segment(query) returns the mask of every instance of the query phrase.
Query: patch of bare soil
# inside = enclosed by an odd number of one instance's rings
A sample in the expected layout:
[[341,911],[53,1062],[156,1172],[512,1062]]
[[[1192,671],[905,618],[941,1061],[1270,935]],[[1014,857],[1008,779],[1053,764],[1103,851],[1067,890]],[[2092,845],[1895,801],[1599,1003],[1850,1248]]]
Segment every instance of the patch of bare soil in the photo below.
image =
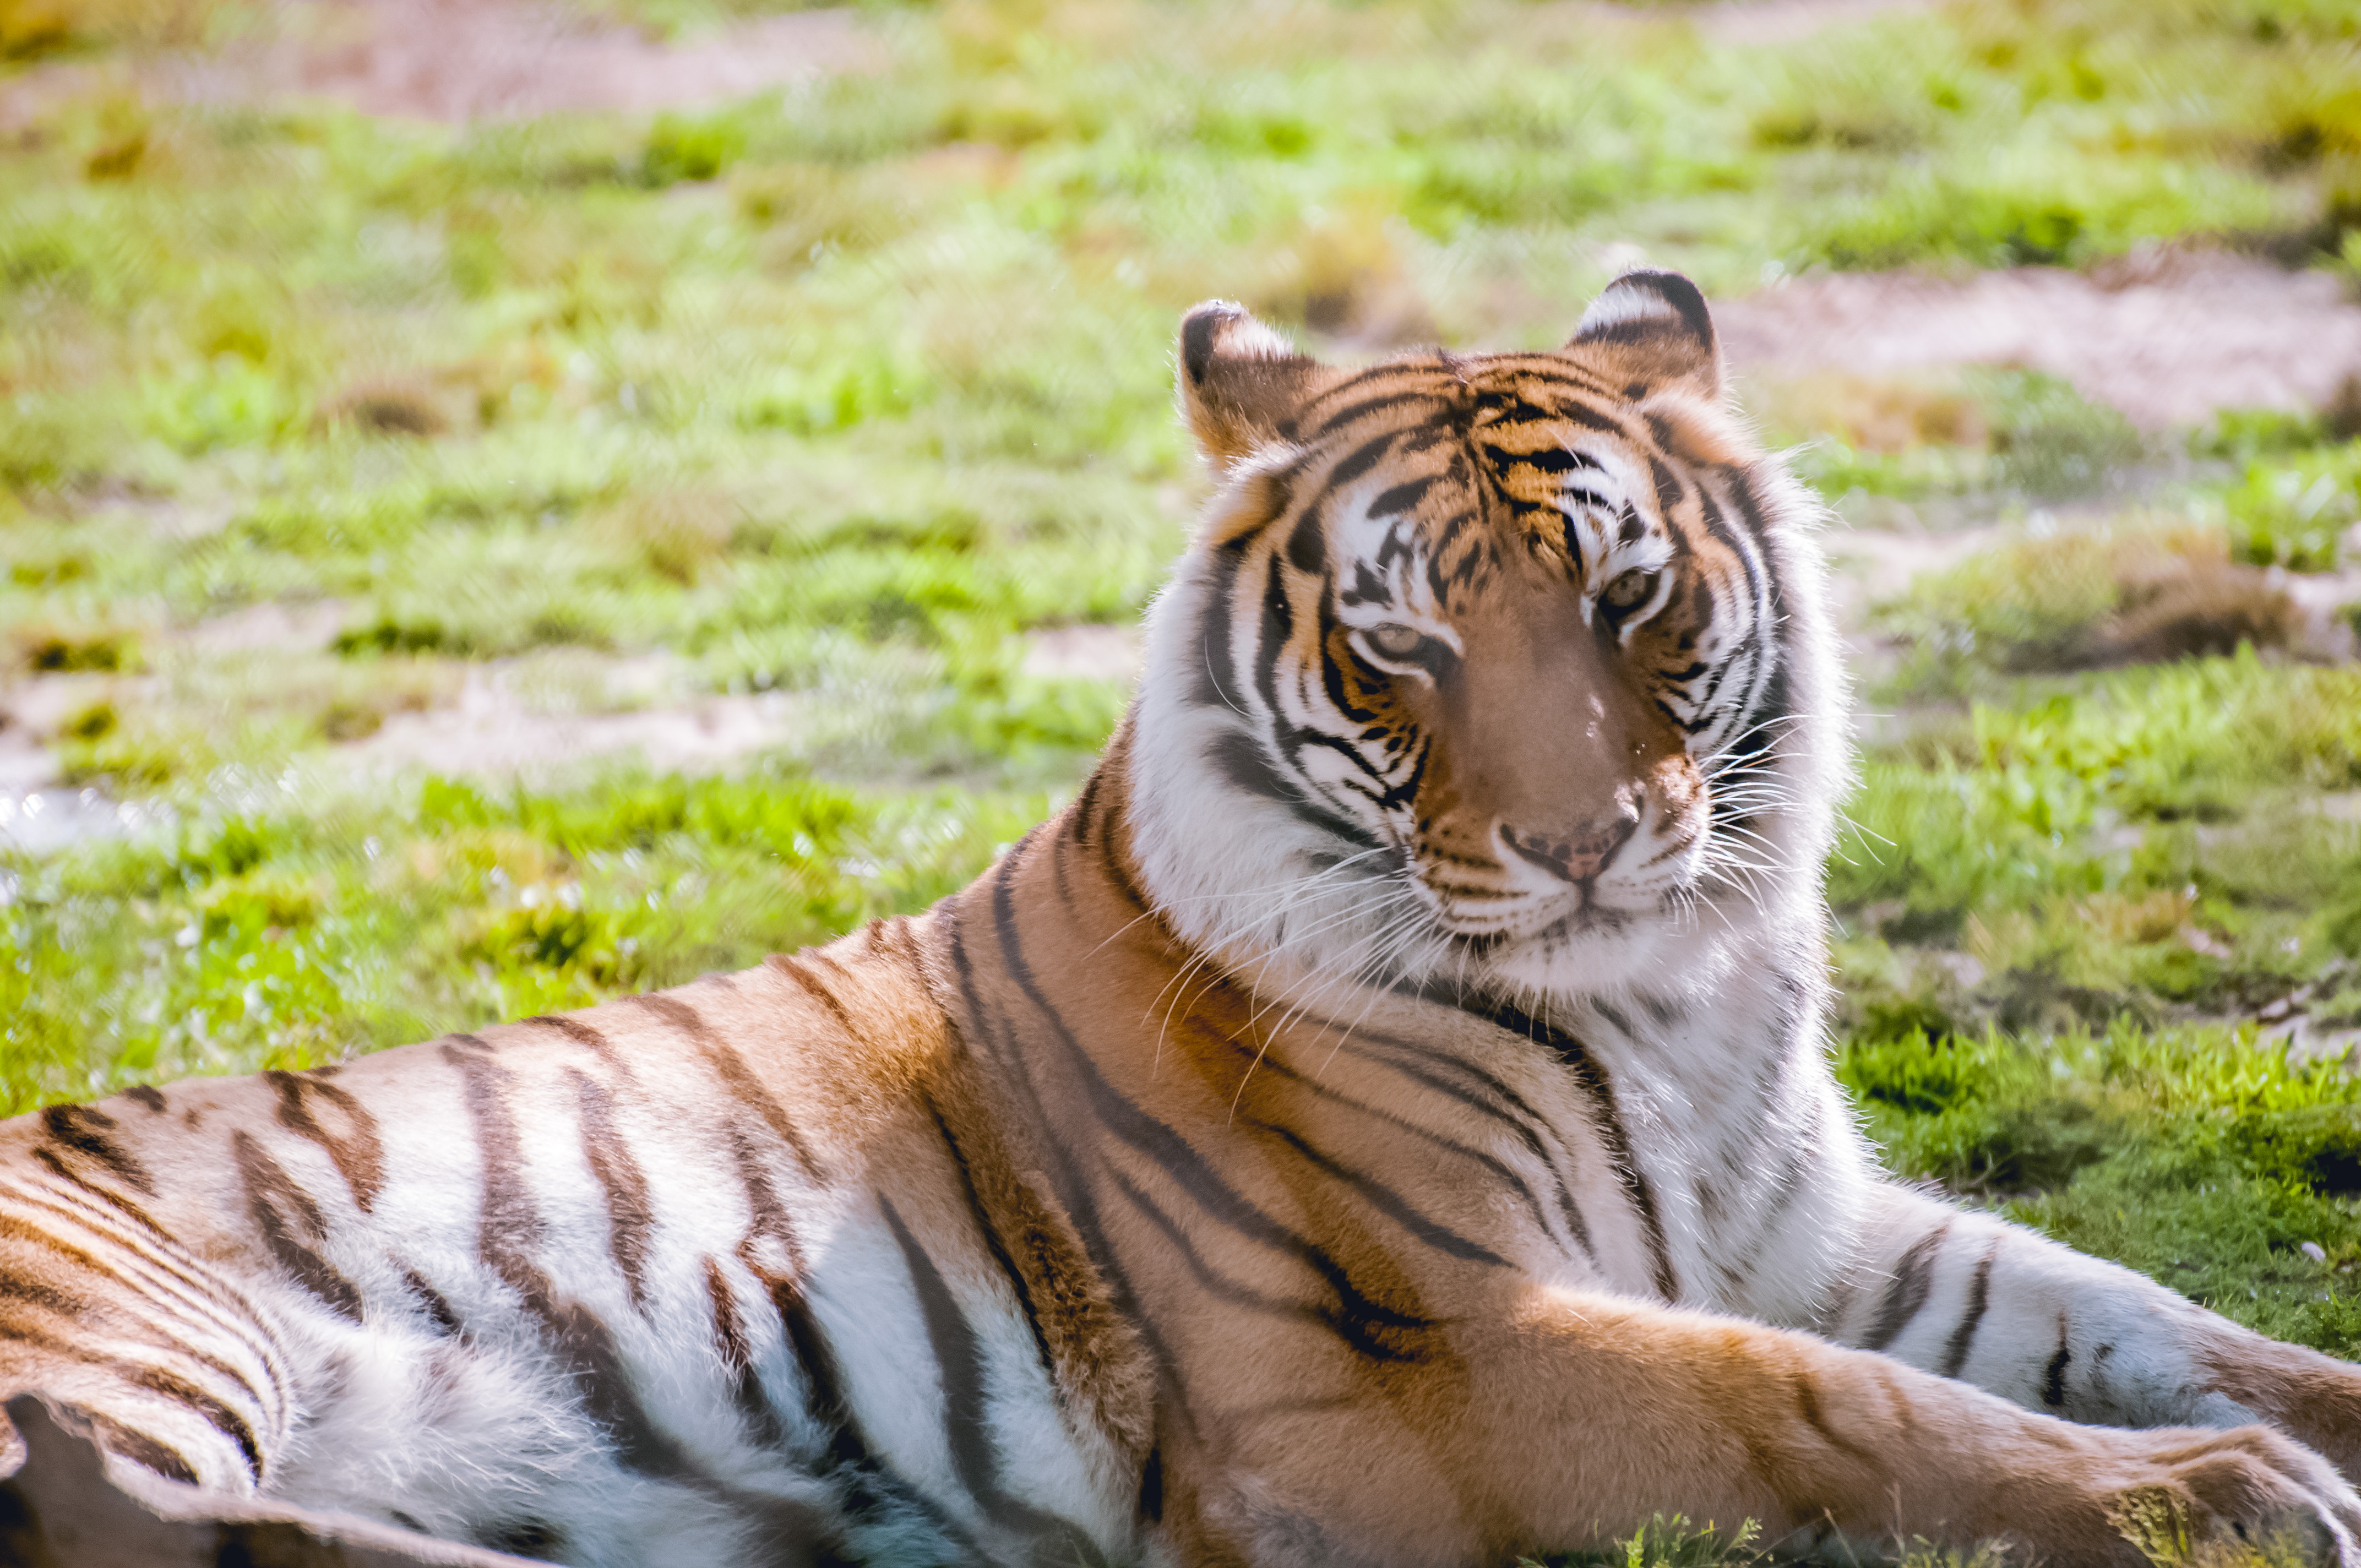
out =
[[[325,97],[370,115],[453,122],[528,117],[565,111],[644,112],[724,101],[840,71],[875,69],[883,48],[845,9],[823,9],[758,18],[675,44],[559,5],[522,0],[283,0],[267,39],[235,46],[210,56],[156,59],[130,70],[139,87],[157,96],[191,102],[239,103]],[[0,104],[0,128],[33,120],[57,101],[102,88],[121,77],[122,67],[60,65],[35,71],[12,82]]]
[[206,653],[249,653],[258,652],[316,652],[329,647],[343,626],[350,608],[342,600],[325,599],[303,603],[262,602],[196,623],[179,635],[189,646]]
[[1830,27],[1870,21],[1889,15],[1933,10],[1938,0],[1720,0],[1687,13],[1703,36],[1717,43],[1758,45],[1783,43]]
[[1040,676],[1104,679],[1131,685],[1140,672],[1139,630],[1135,626],[1091,623],[1043,628],[1028,634],[1022,667],[1025,674]]
[[1884,16],[1933,10],[1942,0],[1699,0],[1691,4],[1650,3],[1646,0],[1550,0],[1533,8],[1536,16],[1561,18],[1578,24],[1624,26],[1686,22],[1709,43],[1759,45],[1785,43],[1829,28],[1875,20]]
[[1730,361],[1743,374],[1782,380],[1832,368],[1867,376],[1968,365],[2014,366],[2054,373],[2148,431],[2198,424],[2218,411],[2235,408],[2316,409],[2328,401],[2345,378],[2361,372],[2361,313],[2329,273],[2287,271],[2262,260],[2213,252],[2158,251],[2081,272],[2032,267],[1952,279],[1906,273],[1818,275],[1717,306],[1715,314]]
[[[417,770],[449,775],[538,776],[581,762],[637,754],[658,769],[691,772],[719,767],[750,753],[786,744],[794,736],[795,698],[785,693],[711,696],[679,705],[603,712],[595,707],[552,706],[537,698],[511,667],[496,664],[469,669],[456,704],[389,716],[372,735],[335,748],[335,762],[360,773],[380,774]],[[617,683],[629,685],[634,671],[617,670]]]

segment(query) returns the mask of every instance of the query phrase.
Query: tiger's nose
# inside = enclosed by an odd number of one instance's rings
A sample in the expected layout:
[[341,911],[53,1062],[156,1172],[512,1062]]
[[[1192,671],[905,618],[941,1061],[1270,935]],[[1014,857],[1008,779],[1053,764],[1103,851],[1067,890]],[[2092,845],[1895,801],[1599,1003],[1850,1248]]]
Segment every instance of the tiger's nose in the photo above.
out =
[[1570,883],[1585,883],[1598,875],[1636,832],[1639,813],[1628,810],[1605,822],[1594,821],[1570,835],[1559,837],[1524,833],[1504,825],[1500,831],[1505,844],[1521,858]]

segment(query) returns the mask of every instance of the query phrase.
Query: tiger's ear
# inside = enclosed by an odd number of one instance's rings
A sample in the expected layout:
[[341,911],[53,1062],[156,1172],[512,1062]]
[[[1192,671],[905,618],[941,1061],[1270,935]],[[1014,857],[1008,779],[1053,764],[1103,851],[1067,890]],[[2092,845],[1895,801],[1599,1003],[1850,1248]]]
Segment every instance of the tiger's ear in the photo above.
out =
[[1717,404],[1722,400],[1725,378],[1718,341],[1702,292],[1687,278],[1672,271],[1644,269],[1628,272],[1615,280],[1591,302],[1566,349],[1593,351],[1585,356],[1605,360],[1620,387],[1643,389],[1628,393],[1637,399],[1669,385]]
[[1292,436],[1291,418],[1328,375],[1326,367],[1296,351],[1282,335],[1257,321],[1237,303],[1213,300],[1192,308],[1183,318],[1179,339],[1178,398],[1189,428],[1218,476],[1259,447]]

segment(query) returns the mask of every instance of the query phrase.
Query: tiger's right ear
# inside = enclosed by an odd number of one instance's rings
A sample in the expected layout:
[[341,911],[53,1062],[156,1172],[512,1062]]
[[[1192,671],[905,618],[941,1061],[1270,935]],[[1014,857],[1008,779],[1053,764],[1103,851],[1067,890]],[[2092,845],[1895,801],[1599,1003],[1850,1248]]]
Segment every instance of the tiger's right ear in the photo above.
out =
[[1292,417],[1331,374],[1326,367],[1296,352],[1286,339],[1232,302],[1212,301],[1192,308],[1183,318],[1179,341],[1178,398],[1189,428],[1218,477],[1261,446],[1293,437]]

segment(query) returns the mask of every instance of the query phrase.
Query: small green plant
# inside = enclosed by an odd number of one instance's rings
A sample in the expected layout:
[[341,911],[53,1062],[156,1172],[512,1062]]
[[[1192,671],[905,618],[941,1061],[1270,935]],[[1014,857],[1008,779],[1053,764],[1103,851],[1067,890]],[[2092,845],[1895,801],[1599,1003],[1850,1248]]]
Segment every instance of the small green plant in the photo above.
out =
[[1742,1520],[1733,1529],[1694,1525],[1685,1515],[1659,1513],[1629,1537],[1619,1541],[1614,1551],[1586,1552],[1550,1558],[1546,1564],[1529,1558],[1518,1560],[1517,1568],[1729,1568],[1763,1562],[1759,1524],[1752,1519]]
[[2339,562],[2341,536],[2361,520],[2361,444],[2249,465],[2242,481],[2223,499],[2234,554],[2242,561],[2306,572],[2332,571]]
[[1991,448],[2001,482],[2037,496],[2060,497],[2085,494],[2100,488],[2112,472],[2140,458],[2143,444],[2127,422],[2114,409],[2092,402],[2063,379],[2033,370],[1989,372],[1981,395],[1989,411]]

